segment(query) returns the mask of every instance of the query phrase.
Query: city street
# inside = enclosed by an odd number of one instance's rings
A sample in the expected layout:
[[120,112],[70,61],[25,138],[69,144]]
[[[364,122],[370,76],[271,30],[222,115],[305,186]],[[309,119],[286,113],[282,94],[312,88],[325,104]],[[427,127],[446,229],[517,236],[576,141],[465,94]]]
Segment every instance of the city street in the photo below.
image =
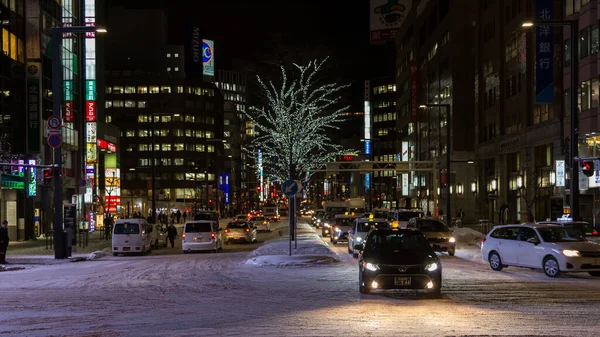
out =
[[[0,335],[5,336],[237,336],[369,336],[512,335],[593,336],[598,334],[597,312],[600,305],[600,280],[582,274],[550,279],[538,271],[512,268],[496,273],[484,264],[442,255],[444,282],[443,299],[433,300],[411,294],[388,294],[358,295],[357,262],[347,253],[345,244],[339,244],[334,248],[342,262],[323,266],[278,268],[255,267],[245,263],[249,254],[236,246],[228,246],[220,253],[181,254],[105,257],[99,260],[43,266],[0,274],[0,304],[6,309],[0,319]],[[266,235],[279,235],[275,231]]]

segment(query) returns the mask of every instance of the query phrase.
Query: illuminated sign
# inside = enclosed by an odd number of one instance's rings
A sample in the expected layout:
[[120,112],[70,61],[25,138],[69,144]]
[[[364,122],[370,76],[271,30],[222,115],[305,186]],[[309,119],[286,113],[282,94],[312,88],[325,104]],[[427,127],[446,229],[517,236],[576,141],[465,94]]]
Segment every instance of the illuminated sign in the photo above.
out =
[[107,146],[108,151],[112,152],[116,152],[117,150],[117,148],[115,144],[109,142],[108,141]]
[[97,124],[93,122],[87,122],[86,125],[87,136],[86,141],[88,143],[95,143],[97,139]]
[[64,81],[64,85],[63,100],[66,101],[72,101],[73,99],[73,81],[71,80],[66,80]]
[[[29,168],[30,172],[28,184],[28,197],[32,197],[36,196],[37,192],[36,177],[36,169],[35,167],[31,167]],[[32,159],[27,162],[31,165],[36,165],[36,160]]]
[[67,101],[63,103],[63,112],[62,117],[64,122],[72,122],[74,121],[73,116],[73,102],[71,101]]
[[12,175],[2,174],[1,177],[1,188],[6,189],[21,189],[19,190],[25,189],[25,182],[24,182],[22,177]]
[[87,80],[86,83],[86,101],[95,101],[96,99],[96,81],[94,80]]
[[108,142],[104,141],[105,140],[98,139],[97,142],[98,148],[102,150],[107,150],[108,148]]
[[86,101],[86,121],[89,122],[95,122],[96,120],[96,102],[94,101]]
[[565,185],[565,161],[563,160],[556,160],[555,162],[556,182],[556,186],[559,187],[564,187]]
[[205,39],[202,39],[202,53],[203,71],[203,75],[214,76],[214,41]]
[[86,152],[86,162],[89,163],[95,163],[97,159],[96,150],[97,152],[96,144],[94,143],[87,143]]

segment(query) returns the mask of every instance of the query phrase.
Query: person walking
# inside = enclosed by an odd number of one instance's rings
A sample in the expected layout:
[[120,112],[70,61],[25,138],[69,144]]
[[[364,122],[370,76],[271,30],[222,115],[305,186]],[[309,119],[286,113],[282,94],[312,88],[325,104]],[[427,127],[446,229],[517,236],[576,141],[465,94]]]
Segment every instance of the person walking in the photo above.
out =
[[0,264],[6,264],[6,255],[7,249],[9,242],[8,227],[7,229],[8,223],[7,219],[2,222],[2,224],[0,227]]
[[184,224],[185,223],[187,218],[187,213],[185,210],[182,215],[183,219]]
[[179,224],[182,216],[182,212],[181,214],[180,210],[177,210],[177,212],[175,214],[178,225]]
[[167,228],[167,236],[171,244],[172,248],[174,248],[175,244],[175,238],[177,235],[177,230],[175,226],[174,226],[172,222]]

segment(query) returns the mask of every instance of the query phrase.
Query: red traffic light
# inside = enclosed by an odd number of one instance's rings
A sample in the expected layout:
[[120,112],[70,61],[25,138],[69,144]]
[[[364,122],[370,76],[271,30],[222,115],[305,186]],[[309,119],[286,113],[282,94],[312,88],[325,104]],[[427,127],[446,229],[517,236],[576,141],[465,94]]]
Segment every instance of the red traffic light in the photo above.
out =
[[53,169],[51,168],[46,168],[44,169],[43,170],[43,180],[44,184],[49,185],[53,177]]
[[588,161],[582,161],[581,163],[581,167],[582,171],[585,176],[590,177],[594,175],[594,162],[592,161],[586,160]]

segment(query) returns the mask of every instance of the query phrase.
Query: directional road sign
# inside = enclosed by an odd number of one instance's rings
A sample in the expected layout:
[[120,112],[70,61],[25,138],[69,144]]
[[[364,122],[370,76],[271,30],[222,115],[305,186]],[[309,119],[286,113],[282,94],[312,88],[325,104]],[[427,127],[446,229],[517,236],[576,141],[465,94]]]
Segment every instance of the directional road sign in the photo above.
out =
[[295,195],[298,191],[299,188],[297,182],[293,180],[288,180],[283,183],[282,186],[283,193],[287,196],[291,196]]
[[47,122],[49,130],[50,129],[58,129],[62,126],[62,122],[60,118],[56,116],[51,116],[48,120]]
[[59,134],[51,134],[50,136],[49,134],[47,141],[48,141],[48,145],[53,148],[57,148],[61,146],[62,144],[62,136]]

